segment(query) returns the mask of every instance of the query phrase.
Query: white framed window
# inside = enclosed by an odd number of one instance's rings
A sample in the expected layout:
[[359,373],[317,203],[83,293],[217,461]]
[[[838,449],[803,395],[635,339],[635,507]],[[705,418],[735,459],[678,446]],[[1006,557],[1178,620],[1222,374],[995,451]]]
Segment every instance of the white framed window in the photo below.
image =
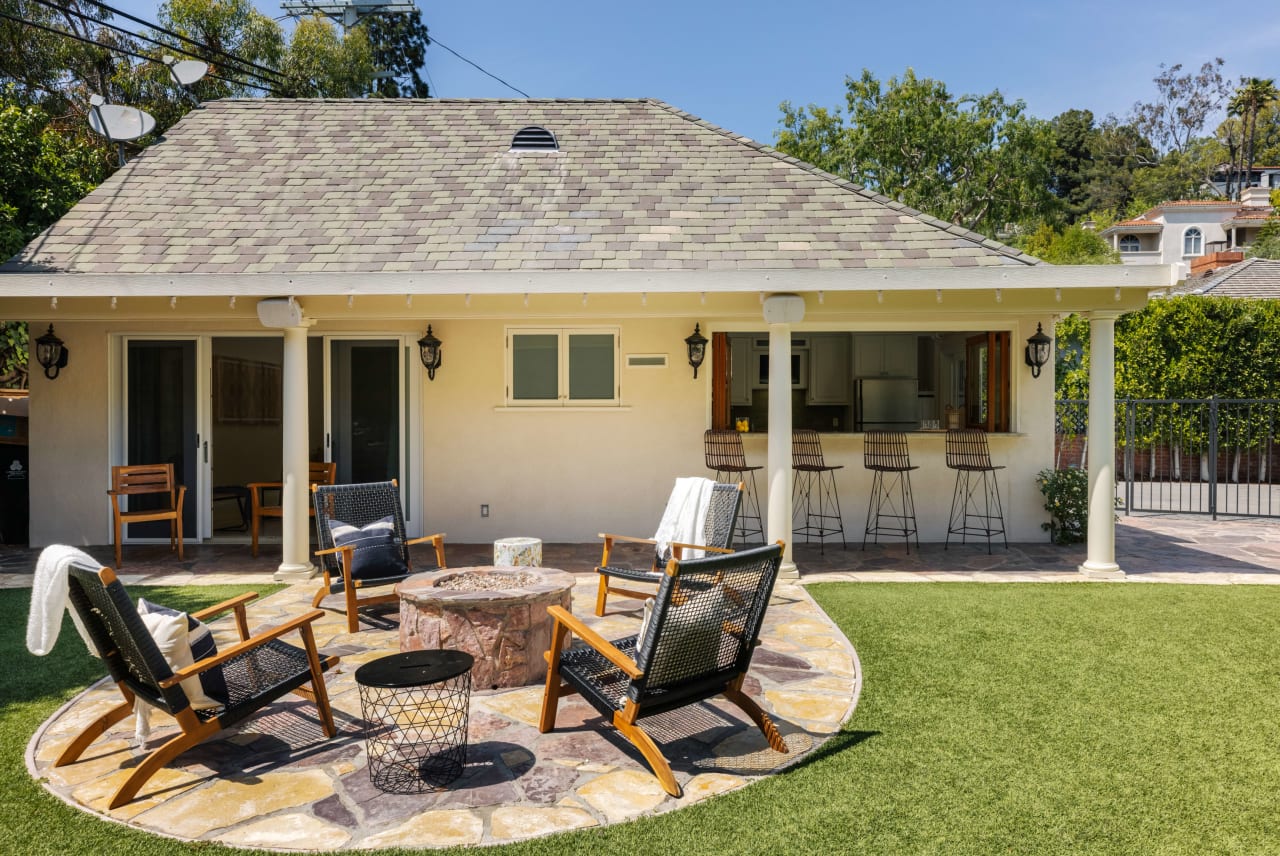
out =
[[1138,237],[1133,235],[1126,235],[1119,239],[1118,245],[1120,253],[1133,253],[1140,251],[1140,241]]
[[1183,237],[1183,256],[1198,256],[1203,254],[1203,235],[1200,229],[1196,227],[1191,227],[1185,230]]
[[618,363],[618,327],[531,328],[509,328],[506,332],[506,404],[512,406],[611,406],[619,403]]

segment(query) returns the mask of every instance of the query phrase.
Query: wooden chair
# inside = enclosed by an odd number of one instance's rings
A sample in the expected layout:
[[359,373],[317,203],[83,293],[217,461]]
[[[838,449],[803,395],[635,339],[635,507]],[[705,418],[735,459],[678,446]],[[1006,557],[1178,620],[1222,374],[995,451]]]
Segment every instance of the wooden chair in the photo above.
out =
[[[324,614],[317,609],[250,637],[245,604],[257,596],[250,592],[191,615],[200,620],[233,609],[240,642],[175,673],[171,670],[137,612],[133,602],[111,568],[96,569],[72,563],[68,570],[69,598],[124,699],[119,704],[86,725],[54,761],[55,768],[75,762],[100,735],[134,712],[136,698],[174,717],[181,731],[142,759],[108,802],[112,810],[129,802],[155,773],[179,754],[240,721],[291,691],[316,703],[325,735],[332,738],[336,732],[322,673],[338,664],[337,656],[319,656],[311,623]],[[212,669],[220,669],[228,690],[222,706],[195,711],[179,682]],[[295,632],[302,636],[302,648],[281,641],[280,637]]]
[[[699,549],[709,553],[730,553],[743,491],[743,482],[733,483],[718,483],[714,486],[704,529],[704,545],[673,543],[668,555],[660,555],[656,549],[657,542],[650,538],[642,538],[603,533],[598,534],[604,541],[601,565],[597,569],[599,580],[595,615],[603,617],[608,594],[612,593],[635,598],[650,598],[655,592],[614,586],[610,582],[611,578],[622,579],[632,583],[658,583],[662,578],[664,569],[669,558],[681,559],[683,549]],[[654,545],[655,549],[652,565],[640,568],[611,563],[611,553],[616,542]]]
[[[267,490],[282,490],[283,486],[282,482],[256,482],[247,485],[251,499],[251,525],[252,555],[257,558],[261,523],[263,517],[283,518],[283,505],[265,505],[263,493]],[[308,479],[311,486],[319,484],[332,485],[336,479],[336,462],[310,462]],[[314,515],[314,508],[308,505],[308,515]]]
[[[313,485],[313,507],[319,549],[317,553],[325,580],[313,599],[313,606],[319,607],[328,595],[343,592],[349,632],[354,633],[359,630],[357,607],[397,601],[396,593],[386,588],[389,584],[401,581],[413,573],[445,568],[444,532],[409,540],[405,538],[405,527],[397,481],[348,485]],[[392,543],[372,546],[335,545],[331,522],[341,522],[357,528],[365,527],[389,517],[392,521]],[[367,558],[374,559],[373,551],[389,547],[400,570],[389,573],[374,568],[370,574],[358,567]],[[428,541],[434,545],[436,565],[416,568],[412,567],[408,547]],[[382,588],[378,593],[359,598],[360,589]]]
[[[176,548],[179,558],[183,559],[183,505],[186,487],[175,483],[173,464],[112,466],[112,489],[108,491],[112,503],[115,568],[122,566],[122,533],[124,524],[167,520],[170,524],[171,551]],[[167,495],[167,503],[161,508],[122,510],[120,500],[122,496]]]
[[[637,747],[669,795],[681,796],[681,789],[655,742],[636,722],[646,716],[680,708],[722,694],[741,709],[759,727],[773,750],[786,753],[787,746],[768,715],[741,690],[782,558],[782,542],[731,554],[668,563],[643,635],[608,641],[558,605],[547,608],[554,620],[539,730],[544,733],[554,730],[559,697],[578,692]],[[584,642],[563,652],[566,637],[570,632]]]

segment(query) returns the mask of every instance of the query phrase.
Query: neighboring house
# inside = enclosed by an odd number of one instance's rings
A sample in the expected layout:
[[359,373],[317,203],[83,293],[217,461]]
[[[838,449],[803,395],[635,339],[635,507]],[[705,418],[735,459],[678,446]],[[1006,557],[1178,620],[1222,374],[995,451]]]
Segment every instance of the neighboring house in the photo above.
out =
[[[336,460],[340,482],[398,478],[412,533],[445,531],[453,541],[478,542],[516,534],[579,542],[603,531],[651,534],[677,475],[704,474],[703,431],[755,413],[745,444],[749,462],[766,465],[759,491],[770,538],[791,538],[791,428],[821,426],[827,462],[837,464],[845,527],[856,544],[872,480],[861,462],[864,421],[854,380],[892,377],[905,429],[958,407],[965,423],[990,429],[1011,540],[1039,541],[1046,517],[1034,474],[1053,464],[1053,371],[1035,378],[1023,360],[1024,341],[1062,313],[1088,313],[1094,326],[1093,369],[1110,389],[1113,319],[1172,283],[1168,268],[1051,267],[990,239],[917,212],[655,100],[376,100],[218,100],[192,112],[0,269],[0,317],[25,319],[39,332],[52,323],[71,355],[55,381],[31,372],[31,544],[107,542],[111,520],[104,490],[113,463],[174,461],[188,488],[190,538],[219,540],[235,509],[216,488],[284,478],[282,576],[307,572],[306,459]],[[944,539],[955,473],[945,467],[942,434],[916,433],[910,444],[922,541]],[[1091,472],[1100,523],[1089,544],[1089,569],[1114,570],[1109,470]],[[429,326],[444,353],[430,380],[415,343]],[[700,372],[690,367],[686,342],[696,327],[711,340]],[[1107,446],[1111,420],[1099,419],[1094,445]]]
[[1266,221],[1274,212],[1270,204],[1268,187],[1249,187],[1244,190],[1239,202],[1223,200],[1185,200],[1162,203],[1145,212],[1141,217],[1119,222],[1100,232],[1119,253],[1124,264],[1171,264],[1181,266],[1181,276],[1194,275],[1244,259],[1243,251],[1255,240]]
[[[1247,180],[1243,182],[1246,187],[1257,187],[1269,189],[1280,188],[1280,166],[1255,165],[1250,172]],[[1228,169],[1224,166],[1215,172],[1210,182],[1215,191],[1225,197],[1227,193]]]

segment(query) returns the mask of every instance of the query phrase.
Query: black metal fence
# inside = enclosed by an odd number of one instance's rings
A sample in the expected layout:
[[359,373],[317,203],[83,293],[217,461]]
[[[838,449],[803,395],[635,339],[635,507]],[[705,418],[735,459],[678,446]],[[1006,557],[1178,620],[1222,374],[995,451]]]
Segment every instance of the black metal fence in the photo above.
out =
[[[1263,399],[1243,400],[1213,398],[1190,400],[1119,399],[1116,403],[1116,441],[1117,507],[1128,513],[1135,511],[1171,512],[1231,516],[1280,517],[1280,448],[1276,434],[1280,413],[1280,400]],[[1088,402],[1077,400],[1057,401],[1055,455],[1057,468],[1086,467],[1089,451],[1087,444]]]

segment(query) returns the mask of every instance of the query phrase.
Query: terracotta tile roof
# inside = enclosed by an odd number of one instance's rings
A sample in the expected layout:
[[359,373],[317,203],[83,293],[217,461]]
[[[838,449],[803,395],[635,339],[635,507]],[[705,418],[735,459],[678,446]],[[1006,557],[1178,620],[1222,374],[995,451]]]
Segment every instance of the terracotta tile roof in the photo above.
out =
[[[917,267],[924,268],[1035,264],[1036,259],[958,226],[937,220],[654,100],[280,100],[256,99],[209,102],[168,131],[163,141],[142,152],[0,270],[87,273],[253,273],[633,269],[647,270]],[[525,126],[544,126],[558,137],[559,152],[509,152],[512,135]]]
[[1202,282],[1194,284],[1189,281],[1186,285],[1190,293],[1245,298],[1280,299],[1280,260],[1252,258],[1218,271]]
[[1163,229],[1162,224],[1141,218],[1137,218],[1115,223],[1100,232],[1103,236],[1116,232],[1157,232]]

